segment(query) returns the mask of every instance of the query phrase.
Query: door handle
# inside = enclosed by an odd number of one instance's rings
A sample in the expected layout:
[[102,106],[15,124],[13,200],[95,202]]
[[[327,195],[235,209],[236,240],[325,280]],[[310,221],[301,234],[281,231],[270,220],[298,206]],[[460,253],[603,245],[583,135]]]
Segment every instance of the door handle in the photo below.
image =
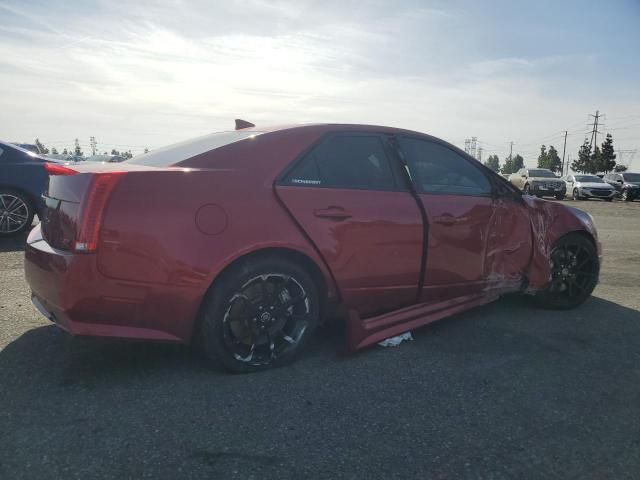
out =
[[456,219],[453,215],[449,214],[445,214],[434,218],[434,221],[439,224],[446,226],[450,226],[456,223]]
[[343,220],[351,217],[353,215],[344,209],[344,208],[336,206],[331,206],[325,209],[318,209],[314,210],[314,216],[321,218],[326,218],[338,220]]

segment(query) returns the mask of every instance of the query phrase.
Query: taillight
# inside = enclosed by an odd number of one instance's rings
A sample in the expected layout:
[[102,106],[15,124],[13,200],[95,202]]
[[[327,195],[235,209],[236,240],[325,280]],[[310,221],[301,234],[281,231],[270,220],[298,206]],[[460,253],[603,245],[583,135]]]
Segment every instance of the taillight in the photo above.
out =
[[43,165],[46,171],[49,175],[74,175],[78,173],[77,171],[72,169],[65,166],[47,162]]
[[126,172],[113,172],[109,173],[104,173],[94,174],[90,184],[83,200],[74,250],[78,252],[94,252],[97,248],[99,234],[103,216],[110,194],[120,179]]

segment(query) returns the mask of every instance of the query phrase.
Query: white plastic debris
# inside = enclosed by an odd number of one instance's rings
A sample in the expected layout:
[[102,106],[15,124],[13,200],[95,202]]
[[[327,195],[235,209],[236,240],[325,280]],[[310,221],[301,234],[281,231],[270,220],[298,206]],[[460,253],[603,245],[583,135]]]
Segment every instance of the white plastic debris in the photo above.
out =
[[400,335],[388,338],[378,343],[379,346],[386,347],[395,347],[399,345],[404,341],[412,341],[413,339],[411,332],[407,332]]

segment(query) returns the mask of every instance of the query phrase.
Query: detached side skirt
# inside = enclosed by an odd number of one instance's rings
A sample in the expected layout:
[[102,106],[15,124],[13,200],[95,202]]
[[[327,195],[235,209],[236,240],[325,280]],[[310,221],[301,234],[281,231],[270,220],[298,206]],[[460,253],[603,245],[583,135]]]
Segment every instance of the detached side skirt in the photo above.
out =
[[492,302],[501,296],[498,292],[485,292],[481,294],[469,295],[446,301],[434,303],[422,303],[408,307],[378,316],[362,319],[355,310],[350,310],[347,322],[347,352],[351,353],[359,349],[379,342],[387,338],[392,337],[463,311]]

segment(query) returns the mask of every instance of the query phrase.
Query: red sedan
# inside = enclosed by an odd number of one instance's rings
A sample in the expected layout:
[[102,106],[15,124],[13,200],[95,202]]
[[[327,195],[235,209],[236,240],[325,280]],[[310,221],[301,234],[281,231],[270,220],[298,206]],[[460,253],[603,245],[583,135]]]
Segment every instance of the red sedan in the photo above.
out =
[[346,316],[348,350],[355,350],[516,291],[535,295],[542,306],[571,309],[587,299],[598,281],[600,248],[592,218],[581,210],[527,196],[462,151],[442,140],[417,132],[377,126],[324,124],[261,129],[252,126],[210,135],[161,149],[120,164],[77,165],[52,172],[42,222],[29,235],[24,266],[35,304],[43,314],[71,334],[189,343],[196,341],[213,361],[233,371],[253,371],[283,364],[302,351],[318,325],[326,319]]

